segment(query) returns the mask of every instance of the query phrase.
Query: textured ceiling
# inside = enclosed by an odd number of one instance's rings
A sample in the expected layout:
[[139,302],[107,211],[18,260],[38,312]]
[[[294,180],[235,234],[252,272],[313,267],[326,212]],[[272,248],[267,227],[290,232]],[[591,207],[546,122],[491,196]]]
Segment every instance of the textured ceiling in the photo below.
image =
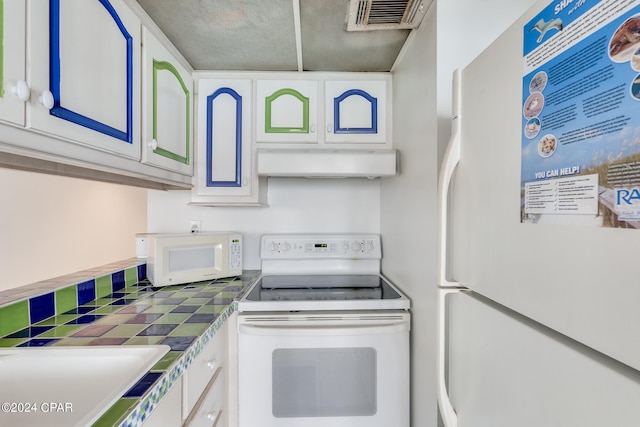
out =
[[[344,27],[349,0],[138,0],[139,3],[196,70],[296,71],[300,69],[307,71],[389,71],[408,36],[410,30],[386,30],[355,32],[347,32]],[[301,56],[298,60],[298,42],[296,38],[296,21],[299,15]],[[294,6],[299,4],[299,14]]]

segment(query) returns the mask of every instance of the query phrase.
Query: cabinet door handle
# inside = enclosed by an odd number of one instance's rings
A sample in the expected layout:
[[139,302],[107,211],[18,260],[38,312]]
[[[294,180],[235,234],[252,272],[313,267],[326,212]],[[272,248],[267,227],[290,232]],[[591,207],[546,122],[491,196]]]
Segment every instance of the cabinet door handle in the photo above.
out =
[[148,144],[152,149],[152,150],[156,150],[158,148],[158,144],[156,139],[152,139]]
[[207,419],[213,421],[217,418],[218,414],[219,411],[214,411],[207,414]]
[[14,85],[11,89],[12,93],[16,95],[21,101],[28,101],[30,97],[30,90],[29,86],[26,81],[22,80],[18,80],[18,81],[15,86]]
[[43,105],[45,108],[49,110],[53,108],[54,104],[54,100],[52,92],[48,90],[44,90],[38,99],[39,103]]
[[327,133],[332,133],[333,129],[333,128],[332,124],[328,124],[327,127]]
[[217,360],[215,359],[209,360],[206,364],[210,369],[215,370],[218,366]]

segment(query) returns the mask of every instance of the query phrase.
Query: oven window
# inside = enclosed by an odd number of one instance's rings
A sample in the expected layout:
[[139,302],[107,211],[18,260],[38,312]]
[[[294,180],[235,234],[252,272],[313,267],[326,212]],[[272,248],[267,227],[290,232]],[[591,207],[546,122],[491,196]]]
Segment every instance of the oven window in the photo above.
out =
[[372,416],[377,412],[376,401],[377,388],[376,373],[376,352],[374,348],[306,348],[302,349],[275,349],[272,355],[272,416],[279,418],[302,417],[360,416]]

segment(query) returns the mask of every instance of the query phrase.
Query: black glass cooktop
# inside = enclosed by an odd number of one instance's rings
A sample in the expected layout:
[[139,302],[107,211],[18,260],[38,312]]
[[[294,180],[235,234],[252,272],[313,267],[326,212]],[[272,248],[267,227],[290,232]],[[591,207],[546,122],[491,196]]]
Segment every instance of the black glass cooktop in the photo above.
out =
[[247,295],[245,300],[252,301],[300,301],[323,300],[380,300],[397,299],[401,297],[381,276],[377,275],[268,275],[262,277]]

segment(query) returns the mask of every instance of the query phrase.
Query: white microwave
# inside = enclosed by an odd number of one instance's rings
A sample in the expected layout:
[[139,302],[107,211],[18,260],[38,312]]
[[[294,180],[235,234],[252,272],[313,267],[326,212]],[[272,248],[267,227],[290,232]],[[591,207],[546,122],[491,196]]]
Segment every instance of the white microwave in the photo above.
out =
[[199,233],[174,233],[140,234],[136,236],[136,247],[137,257],[147,257],[147,276],[153,287],[158,287],[210,280],[220,278],[237,276],[242,274],[242,235],[235,232],[203,232]]

